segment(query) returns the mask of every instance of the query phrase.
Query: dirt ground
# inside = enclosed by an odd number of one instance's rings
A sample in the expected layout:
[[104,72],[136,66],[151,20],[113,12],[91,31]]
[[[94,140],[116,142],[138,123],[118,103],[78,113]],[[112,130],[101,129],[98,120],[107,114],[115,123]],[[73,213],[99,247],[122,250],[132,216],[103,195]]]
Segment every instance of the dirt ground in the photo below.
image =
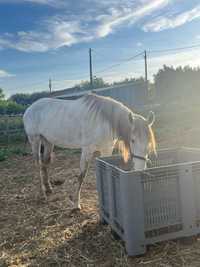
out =
[[97,205],[97,196],[95,183],[94,164],[90,169],[89,174],[84,184],[82,192],[82,211],[78,213],[71,213],[72,208],[69,199],[69,195],[73,192],[76,185],[76,180],[74,177],[79,171],[79,154],[70,152],[58,151],[54,162],[51,167],[50,174],[52,184],[59,179],[65,181],[62,185],[53,185],[54,192],[47,202],[42,202],[39,198],[39,184],[38,171],[34,164],[30,155],[26,156],[15,156],[3,162],[0,162],[0,267],[7,266],[43,266],[66,266],[73,267],[80,266],[84,267],[145,266],[161,266],[165,267],[176,266],[200,266],[200,238],[167,242],[150,246],[145,256],[135,257],[130,258],[126,256],[124,245],[121,241],[114,239],[109,226],[104,226],[99,224],[98,210]]

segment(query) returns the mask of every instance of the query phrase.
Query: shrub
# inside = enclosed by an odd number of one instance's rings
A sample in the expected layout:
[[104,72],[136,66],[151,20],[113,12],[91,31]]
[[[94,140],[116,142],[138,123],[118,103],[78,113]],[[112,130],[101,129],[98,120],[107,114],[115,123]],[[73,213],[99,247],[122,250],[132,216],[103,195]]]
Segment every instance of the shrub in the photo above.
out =
[[23,106],[12,101],[8,100],[0,100],[0,115],[7,114],[17,114],[24,113],[24,112],[26,108],[26,107]]

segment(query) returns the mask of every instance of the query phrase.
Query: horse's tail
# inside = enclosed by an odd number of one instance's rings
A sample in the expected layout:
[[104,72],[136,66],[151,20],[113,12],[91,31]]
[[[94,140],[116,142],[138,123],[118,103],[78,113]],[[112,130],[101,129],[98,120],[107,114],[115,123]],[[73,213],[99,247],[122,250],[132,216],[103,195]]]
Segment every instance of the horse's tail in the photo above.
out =
[[53,160],[53,155],[54,157],[53,151],[53,147],[54,147],[45,137],[41,136],[40,137],[41,142],[40,140],[39,156],[42,162],[42,163],[47,164],[51,163]]
[[28,146],[29,141],[28,136],[25,134],[24,143],[26,148],[27,144]]
[[33,157],[37,164],[41,163],[46,164],[48,164],[52,162],[54,157],[53,152],[53,145],[48,142],[43,136],[39,135],[36,135],[32,136],[28,136],[28,139],[31,145]]

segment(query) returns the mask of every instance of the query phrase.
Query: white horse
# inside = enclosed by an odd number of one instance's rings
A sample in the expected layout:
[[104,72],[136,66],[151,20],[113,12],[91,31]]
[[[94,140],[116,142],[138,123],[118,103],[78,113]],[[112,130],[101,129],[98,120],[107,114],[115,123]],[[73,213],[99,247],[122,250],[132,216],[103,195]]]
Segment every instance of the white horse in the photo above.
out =
[[48,166],[50,162],[54,145],[66,148],[81,148],[82,152],[80,162],[80,173],[78,186],[74,200],[74,209],[80,209],[80,192],[83,180],[87,173],[88,167],[94,153],[97,151],[103,156],[111,155],[117,140],[119,141],[122,155],[126,162],[130,156],[132,158],[135,170],[140,170],[145,168],[148,155],[150,150],[155,152],[155,138],[151,127],[154,121],[154,115],[151,111],[148,119],[134,113],[123,104],[108,97],[104,97],[93,94],[88,94],[76,100],[64,100],[49,98],[44,98],[37,101],[30,106],[26,111],[23,117],[24,126],[30,143],[32,148],[33,155],[40,167],[41,184],[41,188],[45,197],[52,192],[48,176]]

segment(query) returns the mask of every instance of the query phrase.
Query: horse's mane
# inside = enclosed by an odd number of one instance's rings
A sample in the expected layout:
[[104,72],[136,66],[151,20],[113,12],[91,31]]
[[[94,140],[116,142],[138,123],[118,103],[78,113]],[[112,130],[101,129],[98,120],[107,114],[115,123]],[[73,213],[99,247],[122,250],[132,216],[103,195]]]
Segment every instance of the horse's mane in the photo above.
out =
[[[87,107],[89,112],[89,116],[94,119],[98,116],[102,121],[107,121],[116,137],[117,137],[118,141],[119,148],[125,161],[127,161],[129,157],[131,132],[131,123],[129,119],[130,113],[134,118],[137,117],[141,121],[142,116],[135,114],[127,107],[121,103],[109,97],[100,96],[95,94],[88,94],[83,97],[83,102]],[[153,132],[151,128],[152,127],[148,127],[149,131],[148,135],[149,137],[149,147],[155,152],[155,140]]]

